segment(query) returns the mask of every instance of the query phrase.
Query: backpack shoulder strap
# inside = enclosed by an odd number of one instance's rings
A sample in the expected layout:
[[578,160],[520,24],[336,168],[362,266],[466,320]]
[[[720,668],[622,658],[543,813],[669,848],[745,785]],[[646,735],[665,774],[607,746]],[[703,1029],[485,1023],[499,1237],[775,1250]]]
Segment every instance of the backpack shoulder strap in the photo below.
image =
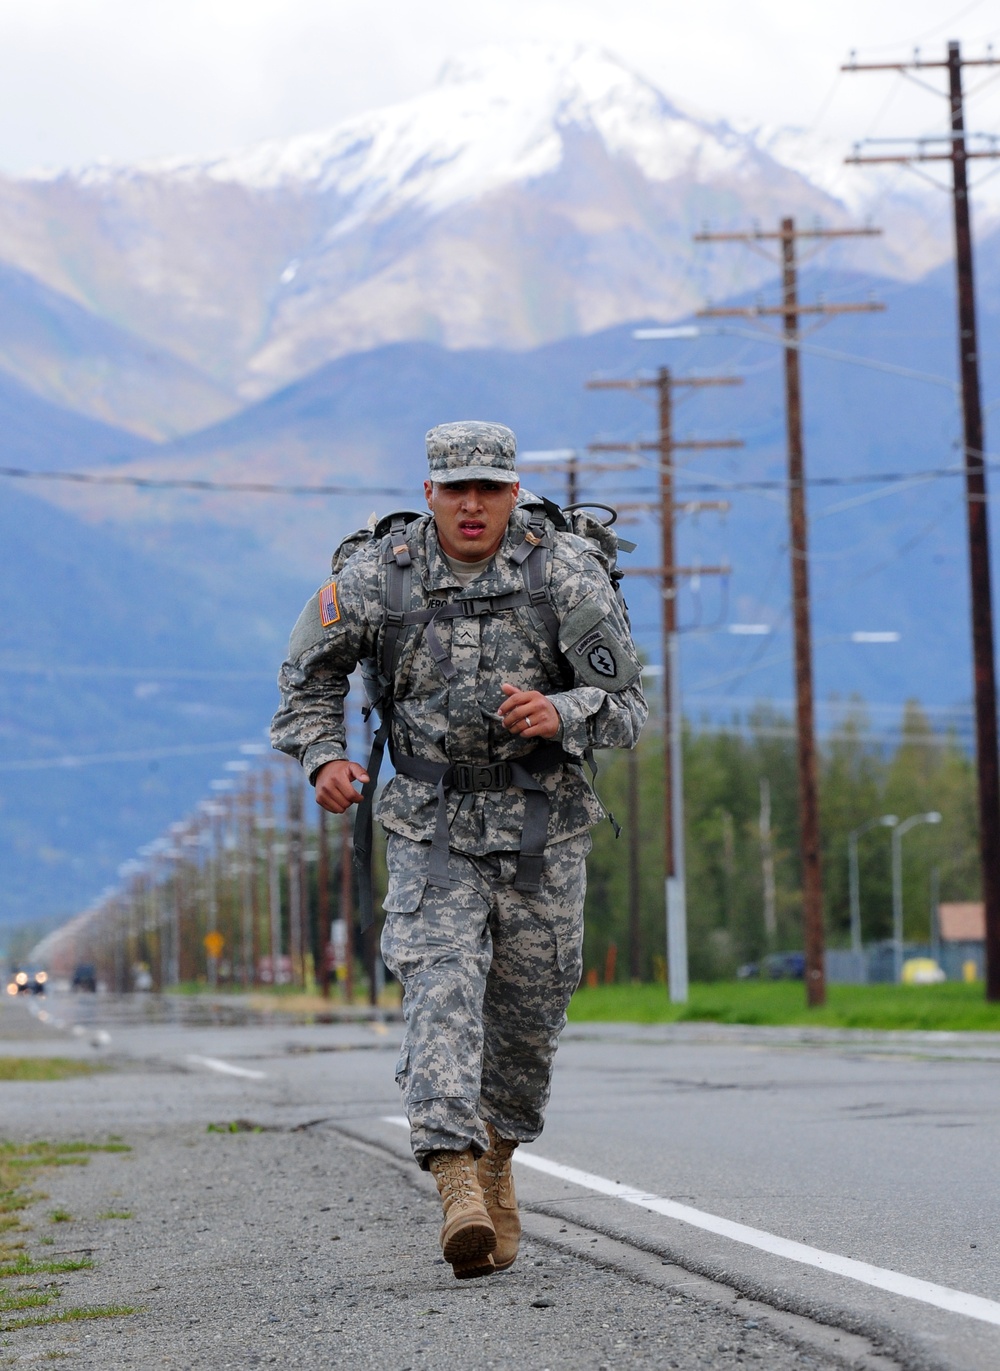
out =
[[[523,539],[513,553],[513,560],[520,565],[524,587],[531,608],[539,619],[553,653],[558,654],[559,621],[553,609],[549,584],[551,568],[551,535],[545,527],[550,508],[563,524],[561,511],[549,501],[543,499],[538,506],[528,506],[529,516]],[[550,516],[549,523],[556,522]]]
[[407,527],[419,516],[411,512],[403,511],[385,517],[375,527],[372,535],[386,539],[382,559],[386,564],[384,619],[376,689],[377,697],[368,707],[379,711],[379,725],[374,735],[367,766],[369,780],[362,786],[362,797],[355,816],[353,854],[359,889],[359,909],[362,931],[366,930],[374,920],[372,879],[373,809],[375,792],[386,746],[391,746],[391,727],[395,670],[400,652],[405,611],[410,601],[412,578],[412,559],[406,536]]
[[386,546],[382,556],[387,568],[385,588],[384,625],[381,648],[380,675],[383,700],[391,701],[396,669],[401,649],[401,638],[404,625],[404,614],[410,603],[412,580],[412,559],[405,532],[412,518],[406,511],[390,517]]

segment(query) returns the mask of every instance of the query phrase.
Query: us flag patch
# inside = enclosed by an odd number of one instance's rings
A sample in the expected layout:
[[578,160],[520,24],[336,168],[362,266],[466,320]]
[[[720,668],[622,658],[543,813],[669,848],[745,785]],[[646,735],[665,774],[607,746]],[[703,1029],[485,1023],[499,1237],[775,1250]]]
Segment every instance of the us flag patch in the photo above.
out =
[[340,618],[340,614],[336,591],[336,582],[331,582],[319,591],[319,601],[321,622],[323,627],[328,627],[337,623]]

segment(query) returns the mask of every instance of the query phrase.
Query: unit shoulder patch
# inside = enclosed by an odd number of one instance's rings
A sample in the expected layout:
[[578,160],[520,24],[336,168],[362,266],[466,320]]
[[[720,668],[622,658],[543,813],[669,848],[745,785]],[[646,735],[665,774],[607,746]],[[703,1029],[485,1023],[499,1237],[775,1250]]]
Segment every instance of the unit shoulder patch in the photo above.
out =
[[618,669],[616,660],[610,649],[601,644],[592,648],[588,655],[588,660],[593,669],[600,674],[609,678],[613,678],[617,675]]
[[331,581],[320,589],[318,594],[319,602],[320,622],[324,628],[330,627],[340,621],[340,611],[338,602],[336,581]]
[[561,626],[560,645],[573,671],[576,682],[581,685],[596,686],[613,693],[623,689],[637,679],[641,672],[641,667],[623,624],[597,601],[590,599],[584,601],[566,616]]

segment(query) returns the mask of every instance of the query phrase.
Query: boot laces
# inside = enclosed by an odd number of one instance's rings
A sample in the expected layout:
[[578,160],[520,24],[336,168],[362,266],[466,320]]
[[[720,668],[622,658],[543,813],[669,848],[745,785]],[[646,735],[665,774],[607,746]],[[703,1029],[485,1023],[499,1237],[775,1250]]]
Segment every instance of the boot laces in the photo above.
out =
[[489,1191],[501,1203],[509,1197],[512,1179],[510,1161],[517,1143],[501,1139],[494,1134],[491,1138],[491,1147],[482,1159],[486,1173],[484,1191]]
[[442,1199],[446,1204],[452,1202],[466,1203],[475,1198],[475,1169],[469,1161],[463,1158],[450,1163],[441,1169],[440,1184]]

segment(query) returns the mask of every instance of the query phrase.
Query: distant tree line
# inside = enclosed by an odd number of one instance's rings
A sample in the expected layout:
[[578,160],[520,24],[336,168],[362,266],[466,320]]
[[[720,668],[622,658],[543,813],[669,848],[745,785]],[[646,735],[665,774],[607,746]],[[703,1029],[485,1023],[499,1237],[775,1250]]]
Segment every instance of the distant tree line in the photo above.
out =
[[[710,980],[732,976],[738,967],[771,951],[801,949],[801,875],[798,850],[796,754],[793,721],[764,706],[727,726],[687,723],[684,739],[688,932],[691,979]],[[826,928],[829,947],[849,946],[848,834],[870,819],[889,813],[902,819],[919,812],[940,811],[943,823],[914,829],[904,840],[903,884],[906,940],[927,941],[933,889],[945,900],[979,899],[978,849],[974,761],[955,735],[935,732],[918,703],[907,703],[897,745],[889,747],[872,737],[862,702],[848,709],[844,724],[821,745],[821,815]],[[595,829],[586,911],[585,965],[592,977],[629,980],[629,832],[616,841],[607,822]],[[641,980],[662,978],[664,972],[663,813],[663,766],[660,734],[650,726],[638,749]],[[877,827],[859,840],[861,929],[866,943],[891,935],[892,903],[889,829]],[[619,752],[604,759],[597,785],[602,798],[621,823],[628,811],[628,758]],[[765,847],[770,850],[774,876],[774,932],[768,932],[765,910]],[[769,844],[761,833],[762,781],[771,799]]]
[[[43,940],[41,948],[59,974],[68,975],[77,961],[93,961],[109,988],[130,989],[135,966],[147,966],[157,989],[190,982],[236,985],[315,985],[329,969],[330,920],[346,917],[353,929],[358,991],[371,993],[376,974],[375,943],[358,929],[350,853],[351,820],[329,817],[322,836],[310,790],[299,768],[275,757],[233,779],[122,869],[122,884]],[[798,852],[795,738],[791,720],[764,706],[727,726],[687,723],[684,750],[690,974],[696,981],[724,978],[768,952],[801,948],[801,884]],[[874,817],[940,811],[943,823],[914,829],[904,840],[905,937],[910,941],[927,941],[933,889],[945,900],[973,900],[979,896],[974,767],[957,737],[935,732],[917,703],[907,705],[897,745],[890,747],[872,737],[860,702],[821,748],[821,815],[827,936],[830,947],[849,945],[848,833]],[[620,751],[602,757],[597,790],[624,825],[628,823],[630,769],[636,777],[639,824],[616,840],[607,822],[595,828],[586,909],[585,970],[592,979],[630,979],[630,867],[638,869],[638,979],[655,980],[665,976],[663,865],[663,758],[656,723],[648,728],[633,759]],[[859,843],[862,932],[866,943],[890,936],[892,903],[889,830],[875,827]],[[375,858],[376,899],[385,888],[384,844],[377,843]],[[774,875],[770,914],[765,893],[768,862]],[[26,929],[16,947],[25,954]]]

